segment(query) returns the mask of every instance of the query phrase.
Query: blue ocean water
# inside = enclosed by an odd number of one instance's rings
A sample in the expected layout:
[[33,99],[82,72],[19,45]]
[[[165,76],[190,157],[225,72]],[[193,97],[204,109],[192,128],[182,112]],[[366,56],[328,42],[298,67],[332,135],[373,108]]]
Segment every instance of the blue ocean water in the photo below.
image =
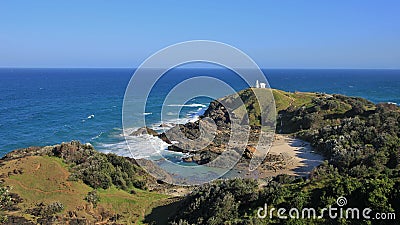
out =
[[[135,69],[22,69],[0,68],[0,156],[12,150],[32,146],[51,145],[72,140],[92,143],[99,151],[114,152],[121,155],[128,155],[122,130],[121,113],[125,90]],[[269,82],[271,87],[288,91],[303,91],[333,93],[364,97],[376,103],[381,102],[391,102],[400,104],[400,70],[325,70],[265,69],[264,72]],[[157,129],[160,124],[160,114],[159,110],[163,103],[163,99],[173,86],[185,79],[195,76],[208,75],[225,81],[236,90],[247,88],[246,84],[231,71],[222,69],[182,69],[170,70],[153,88],[146,107],[146,123]],[[200,96],[183,103],[176,99],[176,105],[164,106],[172,108],[185,105],[180,111],[178,116],[171,114],[171,118],[166,118],[168,123],[178,123],[194,119],[205,110],[211,99],[205,96]],[[143,148],[144,156],[147,144],[138,138],[132,138],[132,142],[137,143],[138,148]],[[210,88],[209,92],[215,92],[213,95],[224,94]],[[132,115],[132,117],[143,117],[143,115]],[[136,128],[133,124],[132,131]]]

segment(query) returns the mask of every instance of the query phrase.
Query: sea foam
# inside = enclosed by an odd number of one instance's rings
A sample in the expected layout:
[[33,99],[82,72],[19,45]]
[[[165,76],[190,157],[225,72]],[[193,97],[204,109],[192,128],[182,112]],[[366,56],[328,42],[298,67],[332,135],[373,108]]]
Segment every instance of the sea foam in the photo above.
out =
[[202,107],[207,107],[207,106],[203,104],[194,103],[192,104],[171,104],[166,106],[175,107],[197,107],[195,108]]

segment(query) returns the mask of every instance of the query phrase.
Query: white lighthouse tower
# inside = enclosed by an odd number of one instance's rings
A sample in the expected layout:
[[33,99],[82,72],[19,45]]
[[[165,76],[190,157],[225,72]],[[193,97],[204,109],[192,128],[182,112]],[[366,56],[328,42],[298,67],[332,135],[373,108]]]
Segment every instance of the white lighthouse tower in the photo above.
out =
[[256,80],[256,85],[255,86],[256,88],[260,88],[260,85],[258,80]]

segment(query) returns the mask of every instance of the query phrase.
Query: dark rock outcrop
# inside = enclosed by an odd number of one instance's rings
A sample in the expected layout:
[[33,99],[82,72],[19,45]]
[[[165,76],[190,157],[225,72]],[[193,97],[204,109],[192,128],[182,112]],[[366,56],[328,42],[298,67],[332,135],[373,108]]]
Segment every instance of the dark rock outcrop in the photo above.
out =
[[35,147],[30,147],[22,149],[18,149],[10,152],[5,155],[1,160],[6,161],[21,158],[28,156],[42,156],[47,155],[51,152],[52,148],[50,146],[48,147],[39,147],[33,146]]
[[152,129],[147,127],[142,127],[135,131],[130,134],[130,136],[135,136],[144,135],[146,134],[154,136],[158,136],[158,133]]
[[[240,112],[239,108],[241,107],[242,101],[238,95],[232,95],[221,99],[212,101],[203,115],[201,116],[199,121],[176,125],[164,133],[157,136],[170,145],[167,150],[185,153],[190,153],[191,156],[182,158],[184,162],[194,162],[198,164],[205,164],[212,161],[225,151],[231,138],[232,127],[232,123],[241,124],[240,128],[236,128],[234,132],[243,132],[244,136],[249,135],[249,142],[257,142],[259,134],[259,127],[252,127],[250,134],[249,133],[246,124],[241,123],[247,118],[242,115],[236,115],[236,112]],[[249,150],[243,154],[245,158],[250,159],[254,151],[253,149]],[[204,133],[208,134],[208,137],[213,136],[210,138],[206,138],[202,139]],[[195,140],[182,142],[182,137],[187,140]],[[245,140],[237,140],[241,143]],[[203,148],[199,149],[199,146],[204,146]]]
[[207,109],[204,114],[203,117],[207,117],[210,118],[215,121],[216,124],[218,129],[223,129],[230,128],[231,121],[229,113],[227,109],[218,101],[212,101]]

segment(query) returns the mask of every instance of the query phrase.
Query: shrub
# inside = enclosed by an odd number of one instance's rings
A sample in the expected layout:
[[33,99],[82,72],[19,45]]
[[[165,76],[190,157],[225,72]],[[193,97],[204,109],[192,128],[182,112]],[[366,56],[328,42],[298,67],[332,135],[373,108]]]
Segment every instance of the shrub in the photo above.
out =
[[100,197],[97,192],[96,190],[93,190],[89,192],[84,199],[85,200],[90,203],[93,204],[94,208],[96,208],[98,203],[99,201],[100,203]]
[[221,180],[196,188],[183,202],[181,208],[177,210],[178,214],[175,219],[176,224],[182,223],[183,221],[187,224],[223,224],[227,221],[232,221],[240,217],[241,213],[246,208],[245,206],[251,202],[254,202],[258,197],[258,186],[257,181],[250,179],[233,179],[231,180]]
[[9,192],[9,188],[7,187],[0,187],[0,223],[4,223],[8,221],[8,219],[6,215],[4,215],[3,211],[9,206],[13,203]]
[[105,154],[95,151],[91,145],[81,144],[75,140],[69,143],[64,143],[54,148],[50,154],[57,157],[64,159],[66,163],[70,164],[72,172],[69,180],[76,181],[80,179],[86,184],[94,188],[100,188],[107,189],[113,185],[124,190],[134,187],[142,189],[146,189],[146,181],[144,175],[144,171],[137,165],[135,161],[113,154]]
[[34,216],[46,217],[51,216],[62,211],[64,209],[64,205],[62,203],[58,202],[54,202],[48,205],[42,202],[37,204],[36,203],[36,207],[27,211]]

